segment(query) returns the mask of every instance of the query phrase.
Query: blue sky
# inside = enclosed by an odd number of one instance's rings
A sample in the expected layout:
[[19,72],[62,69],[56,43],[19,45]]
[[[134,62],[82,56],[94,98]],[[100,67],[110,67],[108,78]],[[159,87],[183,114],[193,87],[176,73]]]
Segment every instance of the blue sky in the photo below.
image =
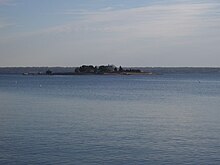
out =
[[132,0],[0,0],[0,66],[77,66],[83,64],[92,64],[96,65],[105,64],[111,64],[127,66],[220,66],[220,1],[216,0],[142,0],[136,1]]

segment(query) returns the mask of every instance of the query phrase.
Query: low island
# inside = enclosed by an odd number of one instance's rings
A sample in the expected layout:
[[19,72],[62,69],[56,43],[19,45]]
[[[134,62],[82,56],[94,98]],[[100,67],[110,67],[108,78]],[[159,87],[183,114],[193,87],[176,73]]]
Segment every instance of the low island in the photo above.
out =
[[127,68],[117,67],[114,65],[103,65],[99,66],[87,65],[83,65],[79,67],[78,68],[77,66],[73,72],[53,72],[53,71],[49,69],[45,72],[31,73],[23,73],[23,75],[151,75],[152,73],[153,72],[149,72],[143,71],[139,69],[133,68]]

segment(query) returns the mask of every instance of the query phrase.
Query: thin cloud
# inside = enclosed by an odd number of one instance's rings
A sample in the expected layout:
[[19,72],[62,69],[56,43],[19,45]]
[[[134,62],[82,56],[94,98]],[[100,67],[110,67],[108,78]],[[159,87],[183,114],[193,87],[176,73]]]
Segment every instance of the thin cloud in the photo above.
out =
[[101,9],[97,11],[83,10],[72,10],[66,11],[59,14],[68,15],[73,15],[73,17],[80,17],[80,19],[75,19],[75,21],[67,23],[63,25],[51,27],[37,31],[20,34],[19,37],[26,37],[35,35],[40,35],[44,34],[47,35],[59,34],[63,35],[67,34],[72,36],[81,34],[81,33],[90,35],[91,34],[98,34],[97,38],[94,40],[98,40],[101,36],[102,39],[106,37],[106,34],[112,34],[105,39],[110,40],[123,40],[139,38],[155,38],[155,39],[183,37],[195,36],[200,34],[209,27],[217,29],[220,28],[220,16],[215,17],[209,16],[204,22],[204,17],[217,10],[218,7],[220,7],[219,3],[178,3],[176,4],[171,4],[167,5],[163,4],[155,4],[143,7],[132,8],[128,9],[119,9],[107,8]]
[[4,6],[2,5],[9,6],[15,6],[17,4],[13,1],[15,0],[0,0],[0,7],[1,5]]
[[0,21],[0,29],[6,28],[14,25],[15,24],[5,23],[1,23]]
[[[132,65],[174,65],[191,66],[202,65],[219,65],[217,58],[219,54],[220,30],[220,15],[219,10],[220,6],[220,2],[213,3],[209,2],[197,3],[187,2],[185,0],[180,3],[160,4],[155,4],[141,7],[122,9],[101,9],[97,11],[87,10],[71,10],[65,11],[59,15],[56,24],[61,19],[63,22],[67,18],[72,21],[60,24],[59,26],[55,26],[34,30],[27,28],[29,30],[22,33],[17,31],[12,34],[4,35],[0,39],[1,54],[6,60],[4,66],[8,60],[8,65],[11,64],[11,59],[15,59],[15,64],[21,63],[22,64],[46,64],[49,62],[44,59],[50,59],[51,64],[66,65],[71,65],[83,63],[110,63]],[[50,20],[46,17],[42,22],[43,23]],[[9,58],[8,56],[13,56],[16,58]]]
[[[82,31],[85,32],[93,31],[100,32],[117,33],[135,36],[150,37],[162,37],[183,36],[192,34],[200,28],[200,25],[204,26],[208,26],[203,21],[202,16],[206,14],[210,11],[216,8],[216,4],[184,4],[164,5],[160,5],[155,5],[129,9],[118,10],[114,10],[110,9],[106,10],[92,11],[81,10],[75,11],[68,11],[62,14],[70,14],[75,16],[80,15],[80,19],[72,23],[67,24],[46,29],[44,32],[48,32],[69,33]],[[219,17],[215,18],[219,20]]]
[[14,24],[9,21],[8,20],[8,19],[0,17],[0,29],[7,28],[13,26],[15,26],[15,24]]

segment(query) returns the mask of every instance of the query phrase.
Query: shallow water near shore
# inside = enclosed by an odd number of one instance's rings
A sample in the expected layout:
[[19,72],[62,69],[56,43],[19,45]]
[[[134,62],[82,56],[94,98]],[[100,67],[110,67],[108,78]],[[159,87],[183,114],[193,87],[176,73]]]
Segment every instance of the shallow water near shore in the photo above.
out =
[[219,164],[220,160],[220,77],[220,73],[208,74],[174,74],[143,76],[95,76],[33,76],[11,75],[0,75],[0,164],[98,164]]

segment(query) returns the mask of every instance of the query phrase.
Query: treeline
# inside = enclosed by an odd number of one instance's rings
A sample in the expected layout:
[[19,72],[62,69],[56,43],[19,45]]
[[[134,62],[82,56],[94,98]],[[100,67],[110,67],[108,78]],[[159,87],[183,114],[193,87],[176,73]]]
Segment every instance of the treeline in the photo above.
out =
[[130,72],[134,72],[138,73],[142,71],[138,69],[123,69],[121,66],[117,68],[116,66],[112,65],[105,65],[107,66],[103,65],[99,66],[87,65],[82,65],[82,66],[75,68],[75,73],[93,73],[97,74],[110,73],[115,73]]

